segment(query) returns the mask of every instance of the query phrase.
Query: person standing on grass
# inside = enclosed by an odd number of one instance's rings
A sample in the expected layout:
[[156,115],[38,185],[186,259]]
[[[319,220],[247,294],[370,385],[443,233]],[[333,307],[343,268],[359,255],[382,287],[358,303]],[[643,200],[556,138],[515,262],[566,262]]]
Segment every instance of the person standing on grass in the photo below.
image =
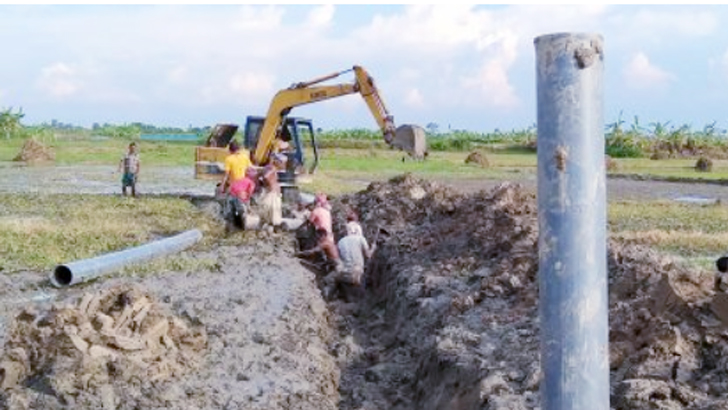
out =
[[131,142],[128,147],[128,152],[124,155],[120,161],[118,171],[123,172],[122,177],[122,193],[125,197],[127,194],[127,187],[130,188],[132,197],[136,197],[136,185],[140,169],[140,160],[136,148],[136,142]]

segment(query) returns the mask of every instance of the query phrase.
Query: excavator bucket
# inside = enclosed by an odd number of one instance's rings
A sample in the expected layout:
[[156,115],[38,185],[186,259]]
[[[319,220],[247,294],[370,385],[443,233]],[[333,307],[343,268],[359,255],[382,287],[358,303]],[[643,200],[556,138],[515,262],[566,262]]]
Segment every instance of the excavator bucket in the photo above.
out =
[[422,127],[416,125],[407,124],[396,127],[395,135],[391,145],[394,147],[407,152],[415,159],[424,159],[427,154],[426,136],[425,131]]

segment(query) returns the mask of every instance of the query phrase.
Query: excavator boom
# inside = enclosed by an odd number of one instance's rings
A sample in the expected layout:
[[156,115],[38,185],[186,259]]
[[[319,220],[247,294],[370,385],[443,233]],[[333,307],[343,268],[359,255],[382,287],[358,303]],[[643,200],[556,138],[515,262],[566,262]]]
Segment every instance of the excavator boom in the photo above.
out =
[[[284,119],[294,107],[331,99],[346,95],[359,93],[364,99],[369,109],[383,134],[384,139],[387,144],[397,147],[417,156],[422,153],[412,153],[412,147],[421,146],[422,144],[395,143],[396,135],[416,135],[408,129],[402,130],[395,128],[393,117],[389,112],[371,76],[361,66],[355,66],[351,69],[337,72],[308,81],[296,83],[286,89],[279,91],[272,100],[253,155],[253,161],[257,164],[263,164],[267,162],[275,140],[276,134]],[[320,83],[331,80],[351,71],[355,74],[355,82],[333,85],[319,85]]]
[[[307,81],[296,83],[285,89],[278,91],[271,101],[265,117],[256,117],[248,116],[245,128],[245,145],[251,152],[251,158],[256,165],[264,165],[268,163],[276,145],[276,138],[279,134],[285,141],[293,129],[295,144],[295,152],[288,159],[295,158],[290,164],[285,177],[295,181],[303,163],[303,147],[299,138],[302,133],[309,135],[314,146],[314,164],[308,172],[312,173],[318,163],[318,153],[316,149],[313,127],[310,120],[288,116],[293,108],[352,94],[361,95],[375,120],[387,144],[392,147],[409,153],[412,157],[420,159],[427,155],[424,128],[414,125],[402,125],[395,127],[394,121],[373,79],[365,69],[360,66],[354,66],[349,69],[333,73]],[[225,147],[236,132],[238,126],[230,124],[223,124],[216,128],[208,140],[206,146],[197,147],[195,153],[195,177],[202,179],[219,179],[224,175],[223,166],[224,160],[228,153]],[[354,73],[354,81],[337,84],[323,84],[348,73]]]

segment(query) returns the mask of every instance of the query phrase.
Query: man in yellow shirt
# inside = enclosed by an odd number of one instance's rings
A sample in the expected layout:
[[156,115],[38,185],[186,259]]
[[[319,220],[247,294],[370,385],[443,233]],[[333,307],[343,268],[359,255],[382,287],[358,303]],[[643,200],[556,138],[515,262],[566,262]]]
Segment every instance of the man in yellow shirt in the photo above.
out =
[[225,158],[225,175],[220,186],[223,192],[227,192],[229,186],[230,186],[235,182],[244,178],[248,167],[252,165],[251,163],[249,151],[240,147],[236,141],[232,141],[229,146],[230,155]]

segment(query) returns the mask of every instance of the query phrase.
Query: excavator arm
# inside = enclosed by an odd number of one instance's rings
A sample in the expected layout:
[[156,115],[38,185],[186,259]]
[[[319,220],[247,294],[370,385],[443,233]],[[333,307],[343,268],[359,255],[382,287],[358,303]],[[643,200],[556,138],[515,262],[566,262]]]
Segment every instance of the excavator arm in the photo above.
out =
[[[373,79],[361,66],[354,66],[352,69],[338,72],[309,81],[294,84],[288,88],[278,92],[272,100],[259,136],[253,155],[253,160],[257,165],[266,163],[273,146],[278,130],[283,120],[294,107],[318,102],[351,94],[359,93],[364,99],[383,134],[385,142],[391,145],[394,140],[396,131],[392,115],[390,115],[383,100],[376,87]],[[355,82],[333,85],[316,85],[338,77],[351,71],[355,72]]]

